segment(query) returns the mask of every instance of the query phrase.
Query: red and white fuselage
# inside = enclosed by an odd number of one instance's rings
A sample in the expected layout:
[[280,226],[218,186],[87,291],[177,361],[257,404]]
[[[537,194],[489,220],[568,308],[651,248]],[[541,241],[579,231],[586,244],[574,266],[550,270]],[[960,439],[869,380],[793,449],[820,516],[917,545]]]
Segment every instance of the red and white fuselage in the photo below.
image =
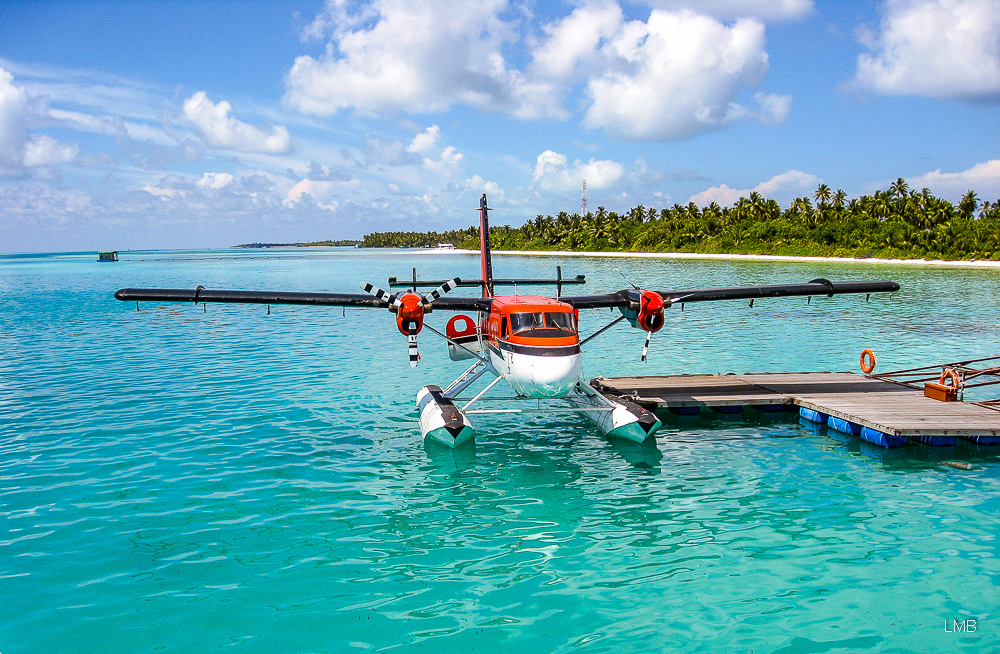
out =
[[575,388],[582,376],[580,345],[577,327],[577,315],[572,306],[551,298],[536,296],[519,295],[515,296],[493,296],[490,312],[480,316],[480,331],[483,344],[494,372],[505,379],[514,391],[521,396],[537,398],[561,398]]

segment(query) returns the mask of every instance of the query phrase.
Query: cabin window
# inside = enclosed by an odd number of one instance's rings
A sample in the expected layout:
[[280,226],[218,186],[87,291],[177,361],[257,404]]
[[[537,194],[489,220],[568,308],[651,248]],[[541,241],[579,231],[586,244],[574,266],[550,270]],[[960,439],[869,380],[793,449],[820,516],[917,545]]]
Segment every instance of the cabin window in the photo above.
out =
[[501,337],[507,337],[509,334],[508,324],[508,320],[507,316],[503,316],[501,324]]

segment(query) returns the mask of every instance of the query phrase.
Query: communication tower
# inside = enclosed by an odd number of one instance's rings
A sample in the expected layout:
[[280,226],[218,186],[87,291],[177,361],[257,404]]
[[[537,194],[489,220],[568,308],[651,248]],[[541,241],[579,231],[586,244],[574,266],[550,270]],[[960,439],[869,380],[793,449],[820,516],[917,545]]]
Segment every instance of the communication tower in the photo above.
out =
[[587,212],[587,192],[586,181],[585,178],[582,182],[582,189],[581,212],[581,216],[586,218]]

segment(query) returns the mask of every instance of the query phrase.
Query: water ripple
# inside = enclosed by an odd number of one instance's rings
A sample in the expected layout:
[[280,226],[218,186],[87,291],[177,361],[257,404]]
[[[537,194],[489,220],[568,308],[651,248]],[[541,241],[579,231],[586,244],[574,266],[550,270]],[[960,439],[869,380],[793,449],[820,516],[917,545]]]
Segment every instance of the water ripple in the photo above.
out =
[[[658,446],[610,442],[597,436],[585,420],[483,418],[477,444],[454,452],[421,443],[412,399],[419,385],[456,374],[441,349],[423,343],[421,369],[411,374],[395,326],[368,313],[257,307],[129,307],[110,299],[118,286],[192,286],[210,278],[219,287],[352,290],[356,279],[376,279],[401,272],[370,256],[243,259],[176,253],[129,257],[120,267],[98,269],[74,256],[0,262],[0,443],[0,585],[13,601],[0,622],[0,650],[154,651],[202,651],[239,645],[245,651],[478,650],[514,647],[529,652],[612,651],[986,651],[993,633],[945,634],[944,619],[995,621],[1000,495],[996,455],[963,445],[940,455],[924,447],[891,454],[810,432],[783,415],[669,421]],[[588,356],[588,372],[609,374],[851,368],[860,349],[877,342],[880,359],[897,368],[942,355],[942,339],[962,357],[999,351],[995,283],[981,272],[840,267],[837,274],[897,278],[905,287],[892,301],[769,302],[672,313],[646,367],[637,364],[642,335],[615,327]],[[569,260],[562,265],[587,271],[594,292],[619,286],[617,267],[647,283],[673,287],[792,281],[835,275],[812,264]],[[474,257],[427,257],[427,276],[477,275]],[[927,326],[924,298],[947,291],[953,301],[938,324],[961,324],[962,330]],[[543,261],[517,257],[501,262],[512,277],[551,274]],[[940,468],[941,456],[976,461],[969,473]],[[717,347],[723,337],[740,347]]]

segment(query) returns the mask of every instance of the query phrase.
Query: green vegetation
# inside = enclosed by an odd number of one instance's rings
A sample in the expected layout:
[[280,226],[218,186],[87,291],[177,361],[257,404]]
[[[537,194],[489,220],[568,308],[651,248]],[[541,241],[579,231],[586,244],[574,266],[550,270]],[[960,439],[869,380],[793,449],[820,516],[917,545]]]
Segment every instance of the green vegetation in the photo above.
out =
[[322,241],[287,243],[253,243],[236,245],[231,247],[238,248],[252,248],[291,247],[339,247],[348,246],[352,247],[361,244],[361,241],[355,240],[326,240]]
[[361,244],[361,241],[357,240],[329,240],[299,243],[294,244],[299,247],[342,247],[347,246],[352,247]]
[[[557,217],[540,215],[517,229],[506,225],[491,227],[491,239],[494,249],[593,251],[676,252],[901,258],[1000,259],[1000,201],[981,203],[972,190],[956,205],[932,195],[928,189],[910,191],[902,178],[886,190],[848,201],[844,191],[834,191],[822,183],[811,197],[798,197],[784,211],[775,201],[754,193],[726,209],[714,203],[702,208],[692,203],[659,210],[638,206],[621,215],[601,208],[584,216],[562,212]],[[463,230],[439,233],[392,232],[365,235],[364,247],[427,246],[449,241],[461,248],[479,249],[478,226]]]
[[[422,248],[433,247],[440,243],[451,243],[459,247],[479,249],[479,227],[475,226],[467,229],[447,231],[442,233],[434,232],[384,232],[365,235],[362,243],[362,247],[417,247]],[[491,234],[495,231],[491,226]]]

